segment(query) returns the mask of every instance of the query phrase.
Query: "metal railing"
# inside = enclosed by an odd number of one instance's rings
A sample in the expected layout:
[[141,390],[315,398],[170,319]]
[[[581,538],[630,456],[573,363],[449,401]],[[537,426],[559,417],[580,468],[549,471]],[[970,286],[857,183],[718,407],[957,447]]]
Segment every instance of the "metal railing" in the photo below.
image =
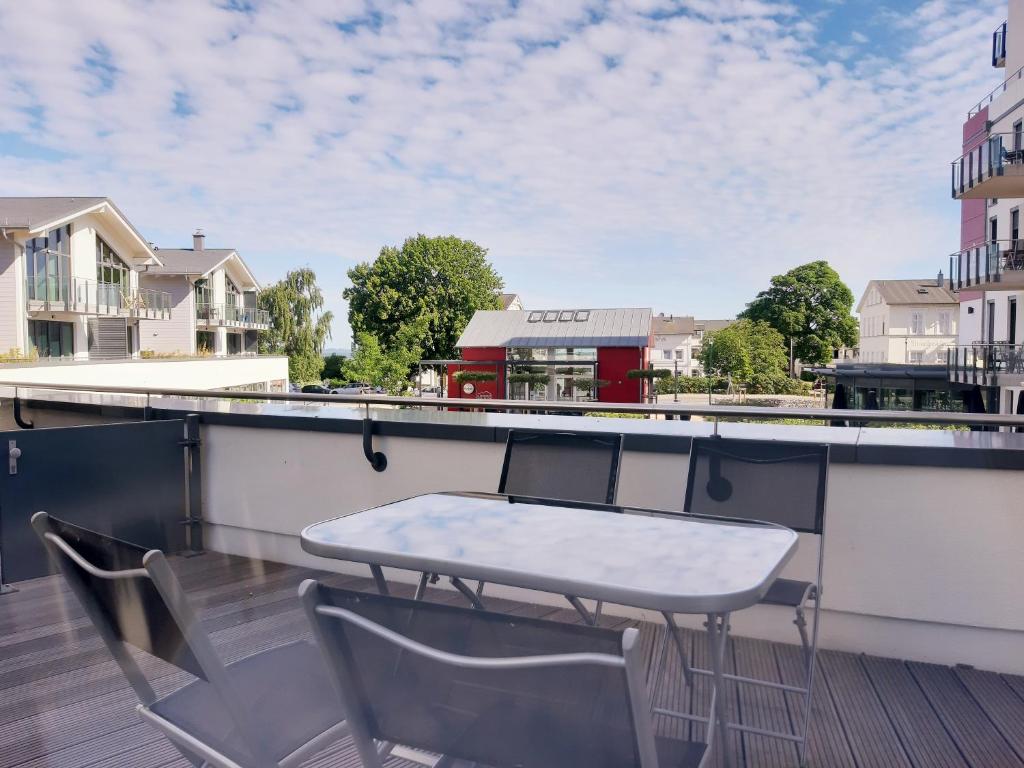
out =
[[952,162],[952,195],[954,199],[981,183],[995,176],[1001,176],[1007,167],[1024,165],[1024,135],[1011,133],[997,133],[990,135],[976,147],[970,150]]
[[957,290],[975,285],[1001,281],[1003,272],[1024,272],[1024,238],[984,242],[949,256],[949,286],[951,290]]
[[1001,342],[976,342],[969,345],[961,345],[947,349],[947,370],[949,380],[956,383],[975,384],[982,386],[998,385],[997,377],[1003,375],[1024,376],[1024,345]]
[[1007,90],[1011,82],[1022,79],[1024,75],[1024,67],[1021,67],[998,86],[991,91],[969,110],[967,117],[969,119],[980,113],[983,108],[993,103],[996,98]]
[[37,275],[26,279],[27,307],[29,311],[59,311],[101,315],[128,316],[149,319],[169,319],[171,315],[171,296],[167,292],[148,289],[131,289],[121,284],[107,283],[82,278],[45,275]]
[[363,407],[369,417],[371,405],[418,409],[454,409],[463,411],[518,412],[553,414],[632,414],[641,416],[675,418],[694,416],[716,420],[775,419],[828,422],[931,424],[946,426],[962,425],[984,427],[1024,427],[1024,416],[1008,414],[980,414],[976,413],[769,407],[668,404],[645,404],[538,402],[510,400],[474,400],[458,398],[414,397],[382,395],[331,395],[265,392],[249,393],[223,389],[209,390],[200,389],[91,386],[12,381],[0,381],[0,388],[15,389],[15,396],[26,397],[25,392],[51,391],[144,396],[148,406],[152,397],[178,398],[192,400],[216,399],[323,404],[346,404]]
[[196,308],[197,319],[205,321],[210,324],[223,325],[254,326],[269,326],[270,322],[269,311],[250,307],[235,306],[217,303],[197,303]]

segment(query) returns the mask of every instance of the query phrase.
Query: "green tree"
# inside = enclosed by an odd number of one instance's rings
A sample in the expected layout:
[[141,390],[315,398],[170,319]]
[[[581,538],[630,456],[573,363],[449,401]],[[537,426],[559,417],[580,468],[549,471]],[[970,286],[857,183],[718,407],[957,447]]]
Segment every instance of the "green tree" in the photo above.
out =
[[329,355],[324,358],[324,364],[321,375],[324,379],[335,380],[341,380],[345,378],[346,374],[346,366],[348,359],[345,355],[335,353]]
[[354,333],[370,333],[386,349],[393,344],[403,329],[421,318],[426,318],[422,338],[417,340],[424,357],[431,359],[453,359],[456,355],[455,343],[476,310],[501,309],[499,295],[503,282],[486,258],[487,251],[476,243],[452,236],[428,237],[421,234],[406,240],[400,248],[385,245],[374,262],[358,264],[347,273],[353,284],[342,293],[349,304],[349,321]]
[[421,357],[422,351],[418,341],[425,332],[426,318],[421,318],[399,329],[396,340],[386,346],[372,333],[362,331],[355,333],[355,343],[351,359],[347,361],[346,372],[353,380],[383,387],[389,394],[400,395],[410,386],[410,369]]
[[781,334],[766,322],[742,319],[724,328],[708,334],[703,341],[699,357],[705,371],[710,375],[731,376],[734,382],[746,385],[751,392],[762,393],[775,393],[787,391],[787,358]]
[[792,339],[794,356],[806,363],[823,365],[831,361],[834,350],[844,346],[856,346],[859,336],[857,323],[851,313],[855,296],[826,261],[816,261],[795,268],[784,274],[773,277],[769,289],[759,293],[739,317],[751,320],[767,322],[783,336],[783,347],[787,350]]
[[259,306],[270,313],[270,329],[259,333],[258,348],[261,354],[283,354],[289,357],[289,377],[292,382],[305,383],[320,380],[324,366],[322,354],[325,342],[329,339],[333,313],[323,310],[323,295],[316,282],[316,275],[311,269],[304,268],[288,272],[284,279],[264,289],[258,297]]

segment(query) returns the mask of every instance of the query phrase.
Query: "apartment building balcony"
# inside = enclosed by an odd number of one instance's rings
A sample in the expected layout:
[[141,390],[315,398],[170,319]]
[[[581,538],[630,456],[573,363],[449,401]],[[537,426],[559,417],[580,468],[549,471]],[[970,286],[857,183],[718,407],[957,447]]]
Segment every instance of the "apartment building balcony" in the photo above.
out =
[[989,387],[1012,386],[1019,386],[1024,376],[1024,345],[1005,343],[979,342],[968,345],[961,345],[947,349],[947,370],[949,380],[954,383]]
[[261,309],[213,303],[198,303],[195,308],[198,325],[209,327],[226,326],[257,330],[267,330],[270,326],[269,311]]
[[977,147],[952,162],[952,184],[951,191],[953,199],[984,199],[1024,197],[1024,146],[1021,134],[1000,133],[991,135]]
[[[795,409],[622,406],[642,419],[563,418],[581,406],[550,404],[551,414],[509,412],[517,406],[494,400],[484,412],[444,411],[462,400],[257,394],[246,404],[242,392],[63,391],[41,385],[20,392],[19,417],[38,429],[17,429],[10,399],[0,403],[1,440],[17,443],[16,474],[0,474],[0,578],[16,590],[0,598],[0,768],[59,765],[146,768],[189,766],[172,745],[135,713],[136,699],[63,579],[52,574],[27,525],[27,513],[45,505],[53,516],[76,514],[78,523],[176,553],[169,560],[221,658],[229,662],[313,636],[296,593],[305,578],[372,594],[380,587],[366,567],[313,556],[299,548],[299,530],[319,521],[440,489],[492,492],[497,488],[508,429],[625,433],[618,503],[629,507],[681,511],[692,439],[709,435],[829,444],[822,634],[810,721],[808,767],[1024,766],[1024,612],[1020,600],[1019,516],[1013,514],[1024,469],[1024,434],[732,423],[730,413],[791,418]],[[802,658],[790,612],[768,604],[733,613],[725,656],[728,675],[753,675],[770,685],[750,689],[729,678],[723,695],[733,726],[727,741],[738,766],[797,765],[795,743],[762,735],[802,720]],[[711,681],[699,675],[687,686],[677,653],[660,656],[666,626],[649,613],[606,604],[602,627],[638,627],[646,683],[666,677],[651,704],[698,718],[690,722],[659,715],[654,724],[659,735],[705,736]],[[489,583],[485,595],[487,610],[577,624],[583,620],[559,595],[519,591]],[[162,696],[192,679],[165,662],[135,650],[131,654]],[[690,659],[707,660],[708,648],[700,617],[681,619],[680,646]],[[814,571],[815,534],[800,533],[798,550],[781,575],[801,579]],[[361,764],[347,736],[302,765],[357,767]],[[420,595],[432,603],[467,605],[466,598],[443,578]],[[385,569],[391,595],[413,597],[420,574]],[[913,420],[927,415],[874,411],[845,413],[846,418]],[[131,467],[113,484],[96,485],[97,467]],[[702,418],[706,421],[665,421],[655,414]],[[373,451],[387,456],[386,467],[372,462]]]
[[1000,240],[983,243],[951,255],[949,259],[949,286],[951,290],[961,290],[966,288],[999,285],[1004,288],[1024,287],[1024,238],[1014,240]]
[[90,315],[124,317],[157,320],[166,320],[171,318],[171,296],[167,292],[148,289],[134,289],[121,285],[74,277],[36,276],[26,281],[26,308],[29,313],[63,312]]

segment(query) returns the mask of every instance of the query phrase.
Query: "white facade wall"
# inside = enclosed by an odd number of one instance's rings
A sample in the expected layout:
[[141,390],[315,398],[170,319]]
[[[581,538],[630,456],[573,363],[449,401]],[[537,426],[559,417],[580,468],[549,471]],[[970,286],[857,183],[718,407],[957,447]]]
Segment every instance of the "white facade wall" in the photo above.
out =
[[15,241],[0,238],[0,356],[11,350],[17,350],[22,353],[28,352],[25,337],[26,330],[24,306],[23,269],[21,262],[21,248]]
[[657,334],[652,336],[653,344],[650,350],[650,362],[655,368],[666,369],[673,371],[678,370],[680,376],[698,376],[703,374],[702,366],[696,357],[701,347],[702,336],[695,334]]
[[196,354],[196,314],[194,285],[185,275],[163,275],[141,273],[140,278],[141,288],[164,291],[171,295],[171,316],[169,320],[139,320],[140,351],[151,350],[158,353],[178,353],[190,355]]
[[[865,302],[860,313],[860,346],[859,361],[865,363],[926,364],[940,364],[946,362],[946,349],[958,343],[958,327],[960,320],[960,309],[956,303],[937,305],[903,305],[891,306],[881,299],[878,303]],[[943,333],[943,315],[945,316],[949,333]],[[915,324],[915,315],[920,319]]]

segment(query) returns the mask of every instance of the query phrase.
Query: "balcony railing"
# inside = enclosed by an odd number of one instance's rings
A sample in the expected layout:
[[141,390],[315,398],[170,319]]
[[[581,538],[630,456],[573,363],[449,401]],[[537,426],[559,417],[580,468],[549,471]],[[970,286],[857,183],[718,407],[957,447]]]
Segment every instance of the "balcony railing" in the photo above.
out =
[[80,278],[46,275],[35,275],[26,280],[27,309],[31,312],[37,311],[50,312],[60,311],[87,314],[120,316],[147,319],[169,319],[171,315],[171,296],[167,292],[148,289],[132,289],[120,284],[106,283]]
[[949,380],[955,383],[974,384],[981,386],[994,386],[998,384],[997,378],[1001,375],[1024,376],[1024,345],[1007,343],[976,342],[972,344],[953,347],[947,350],[947,370]]
[[997,133],[991,135],[978,146],[953,161],[951,193],[954,199],[969,198],[967,199],[1010,197],[1024,197],[1024,135],[1011,133]]
[[1005,21],[993,32],[992,57],[992,63],[993,67],[1004,67],[1006,58],[1007,46],[1007,22]]
[[1024,277],[1024,238],[1009,240],[998,240],[980,244],[951,255],[949,263],[949,286],[952,291],[978,285],[1001,282],[1005,273],[1019,273]]
[[210,325],[218,325],[263,328],[269,327],[270,320],[268,311],[262,309],[211,303],[198,303],[196,311],[197,319]]
[[998,86],[990,92],[968,111],[967,118],[970,119],[982,111],[985,107],[990,105],[1001,95],[1005,93],[1011,83],[1021,80],[1024,75],[1024,67],[1021,67]]

